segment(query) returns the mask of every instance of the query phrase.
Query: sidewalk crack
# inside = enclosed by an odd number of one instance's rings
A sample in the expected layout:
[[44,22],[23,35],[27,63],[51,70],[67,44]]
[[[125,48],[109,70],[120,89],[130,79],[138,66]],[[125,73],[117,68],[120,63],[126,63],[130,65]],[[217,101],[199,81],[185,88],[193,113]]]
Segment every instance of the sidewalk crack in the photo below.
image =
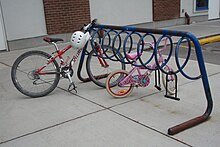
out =
[[129,117],[114,110],[110,109],[108,110],[118,115],[131,121],[146,128],[151,130],[155,132],[165,136],[180,143],[185,145],[189,147],[193,147],[193,146],[183,141],[169,135],[158,130],[143,123],[141,123],[141,122],[136,120]]

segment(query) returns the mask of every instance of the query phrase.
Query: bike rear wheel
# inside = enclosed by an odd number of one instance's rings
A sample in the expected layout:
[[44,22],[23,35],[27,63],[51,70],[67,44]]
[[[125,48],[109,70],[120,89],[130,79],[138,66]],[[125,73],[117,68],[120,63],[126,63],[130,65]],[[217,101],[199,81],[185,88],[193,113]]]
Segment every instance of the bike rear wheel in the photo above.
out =
[[[116,98],[122,98],[127,96],[132,92],[134,87],[133,84],[129,83],[129,81],[125,82],[129,84],[121,85],[120,84],[120,83],[123,79],[129,75],[130,74],[126,71],[124,70],[117,70],[113,72],[107,77],[106,84],[106,89],[108,93],[112,96]],[[112,83],[115,82],[117,83],[113,86],[111,86],[111,82]],[[126,79],[128,80],[131,78]]]
[[[58,63],[54,60],[52,62],[47,65],[48,61],[51,57],[51,55],[41,51],[30,51],[23,54],[17,58],[12,67],[11,71],[11,75],[12,81],[15,87],[22,93],[27,96],[32,97],[41,97],[46,95],[53,91],[56,87],[59,81],[60,77],[59,71],[59,67]],[[40,74],[36,73],[37,70],[46,65],[46,67],[40,72],[45,74]],[[50,72],[52,74],[46,74],[46,73]]]
[[[121,62],[111,61],[113,60],[107,59],[102,59],[101,57],[97,56],[95,52],[92,50],[89,54],[87,59],[86,66],[87,72],[90,79],[97,85],[101,87],[106,88],[106,80],[108,75],[113,71],[117,69],[121,69],[125,70],[125,64]],[[100,60],[105,64],[104,62],[105,62],[109,65],[107,66],[100,64]],[[119,56],[117,57],[122,58],[122,55],[119,53],[116,54]],[[112,86],[114,85],[114,81],[111,85]]]

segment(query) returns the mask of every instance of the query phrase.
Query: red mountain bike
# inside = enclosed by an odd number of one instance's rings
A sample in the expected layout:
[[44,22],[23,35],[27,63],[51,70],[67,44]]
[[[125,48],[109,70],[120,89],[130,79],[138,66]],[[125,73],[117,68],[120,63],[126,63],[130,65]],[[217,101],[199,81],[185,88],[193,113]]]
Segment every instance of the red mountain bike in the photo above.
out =
[[[77,31],[73,33],[70,40],[71,44],[62,49],[58,49],[57,42],[63,41],[63,39],[57,38],[44,37],[43,40],[55,46],[55,51],[51,55],[45,52],[41,51],[29,51],[19,56],[15,61],[12,67],[11,72],[11,76],[13,83],[18,90],[25,95],[32,97],[41,97],[46,95],[53,91],[57,86],[59,82],[60,78],[65,78],[69,80],[69,86],[68,91],[75,90],[76,92],[76,86],[72,80],[73,72],[72,66],[77,60],[81,53],[81,57],[80,64],[82,64],[85,56],[86,55],[85,51],[91,38],[90,33],[92,26],[96,24],[96,20],[93,20],[92,22],[82,28],[83,32],[81,31]],[[111,69],[112,67],[116,68],[125,69],[125,65],[123,63],[117,64],[112,63],[111,61],[104,58],[104,51],[96,41],[93,41],[95,47],[90,53],[87,60],[86,67],[91,68],[87,71],[90,76],[91,80],[95,81],[97,85],[101,86],[105,85],[105,80],[112,70]],[[76,55],[73,55],[72,59],[68,58],[65,61],[62,55],[72,48],[77,50]],[[78,66],[82,69],[82,65]],[[121,57],[120,52],[119,55]],[[93,69],[99,69],[97,70]]]

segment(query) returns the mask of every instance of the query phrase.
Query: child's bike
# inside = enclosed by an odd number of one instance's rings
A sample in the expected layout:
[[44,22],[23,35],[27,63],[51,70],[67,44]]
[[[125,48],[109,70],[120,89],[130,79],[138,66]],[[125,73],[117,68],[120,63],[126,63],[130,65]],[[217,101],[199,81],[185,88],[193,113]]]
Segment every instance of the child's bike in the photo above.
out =
[[[63,41],[63,39],[57,38],[44,37],[43,40],[55,46],[55,51],[51,55],[45,52],[41,51],[29,51],[19,56],[15,61],[12,67],[11,71],[11,75],[12,81],[14,85],[19,91],[25,95],[32,97],[41,97],[46,95],[53,91],[57,86],[60,78],[65,78],[69,80],[69,84],[68,91],[75,90],[76,92],[76,86],[73,81],[72,78],[74,72],[72,68],[73,64],[76,62],[82,51],[83,51],[80,61],[84,59],[85,55],[85,51],[87,47],[88,43],[91,39],[90,30],[97,20],[93,20],[92,22],[82,28],[82,31],[77,31],[73,33],[70,40],[71,44],[62,49],[58,49],[57,42]],[[110,74],[112,67],[116,68],[110,62],[110,60],[106,60],[106,58],[101,58],[105,56],[104,55],[103,50],[94,39],[96,54],[95,55],[93,49],[89,55],[89,61],[92,61],[95,57],[97,62],[96,61],[94,65],[89,62],[88,61],[86,66],[90,68],[89,73],[91,80],[99,81],[97,85],[101,86],[105,85],[105,80],[103,84],[100,79],[105,79]],[[72,48],[77,50],[77,52],[72,58],[68,57],[64,60],[62,55]],[[93,70],[91,69],[100,69],[98,73],[101,77],[97,78],[95,77],[97,73],[93,73],[97,70]],[[120,63],[118,68],[125,69],[125,63]],[[121,57],[120,52],[117,56]]]
[[[141,67],[133,66],[133,67],[129,72],[125,70],[118,70],[114,71],[107,77],[106,84],[106,89],[108,93],[112,96],[116,98],[122,98],[128,96],[132,91],[134,87],[147,87],[150,83],[150,79],[151,73],[155,70],[148,70],[151,69],[156,69],[157,65],[158,64],[154,63],[151,65],[147,65],[148,69],[142,66]],[[172,95],[176,93],[176,88],[177,90],[176,84],[176,80],[175,75],[171,74],[166,74],[162,73],[162,81],[165,88],[170,95]],[[158,50],[158,54],[159,56],[158,61],[161,65],[164,61],[163,57],[161,53],[163,51],[166,49],[168,39],[167,38],[163,40],[164,44],[163,48]],[[137,63],[138,55],[138,53],[136,52],[132,52],[127,54],[126,53],[126,57],[131,60],[132,60],[135,65]],[[172,73],[172,68],[167,65],[165,66],[164,66],[163,70],[168,73]],[[145,44],[150,44],[151,48],[153,48],[155,44],[148,42]],[[111,86],[111,82],[115,82],[114,86]],[[139,53],[140,56],[143,53]],[[144,70],[144,73],[140,71]],[[160,86],[156,88],[160,89]]]

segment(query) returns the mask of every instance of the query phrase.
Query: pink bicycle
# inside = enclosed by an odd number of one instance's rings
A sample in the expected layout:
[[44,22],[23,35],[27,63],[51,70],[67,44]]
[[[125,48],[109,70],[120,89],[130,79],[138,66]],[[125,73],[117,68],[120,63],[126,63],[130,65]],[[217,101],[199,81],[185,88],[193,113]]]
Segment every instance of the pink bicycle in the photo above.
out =
[[[134,87],[147,87],[150,83],[150,76],[153,71],[157,72],[154,70],[148,70],[150,69],[154,69],[158,66],[155,62],[151,65],[147,65],[148,69],[142,66],[140,67],[133,66],[133,67],[129,72],[124,70],[118,70],[114,71],[107,77],[106,84],[106,89],[109,94],[116,98],[122,98],[128,96],[132,91]],[[177,87],[176,88],[177,82],[175,76],[172,74],[167,74],[162,73],[162,79],[163,85],[167,91],[168,94],[173,95],[176,93]],[[158,60],[159,64],[163,64],[165,60],[163,58],[162,53],[166,48],[168,39],[167,38],[163,40],[164,42],[163,48],[158,50],[158,54],[159,56]],[[133,52],[126,54],[127,58],[131,60],[135,65],[137,62],[138,56],[138,52]],[[164,71],[169,73],[173,71],[172,68],[167,65],[163,67]],[[151,48],[153,48],[155,43],[147,42],[144,44],[149,44]],[[117,80],[117,84],[114,85],[116,86],[111,86],[112,81],[116,82]],[[141,72],[141,70],[143,70],[146,72]],[[140,56],[143,53],[139,53]]]

